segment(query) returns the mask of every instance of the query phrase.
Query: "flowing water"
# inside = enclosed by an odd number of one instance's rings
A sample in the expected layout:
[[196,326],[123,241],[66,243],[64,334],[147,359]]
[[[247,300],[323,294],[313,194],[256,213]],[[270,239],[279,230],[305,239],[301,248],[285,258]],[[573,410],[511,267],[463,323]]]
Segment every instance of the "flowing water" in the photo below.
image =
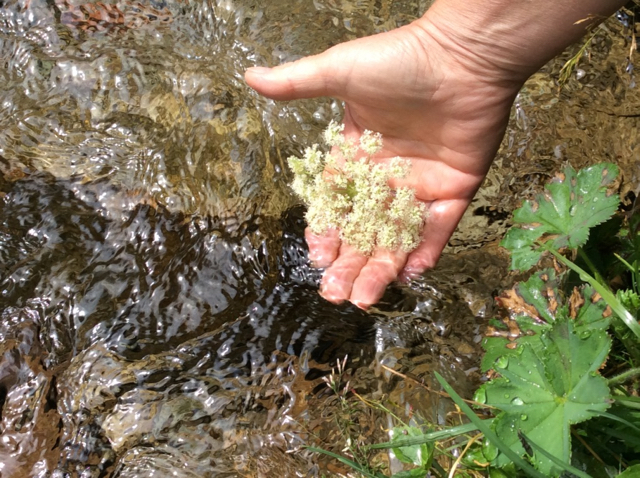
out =
[[[624,15],[601,28],[579,70],[559,94],[556,81],[561,59],[533,78],[519,96],[499,159],[436,270],[408,285],[394,285],[372,312],[328,304],[317,293],[320,272],[307,265],[302,212],[290,192],[284,158],[315,142],[329,120],[340,115],[342,105],[330,99],[283,103],[260,98],[242,82],[248,66],[277,64],[326,49],[333,44],[403,25],[426,10],[429,1],[351,0],[275,1],[239,0],[123,0],[88,3],[81,0],[1,0],[0,5],[0,449],[0,477],[318,476],[346,471],[300,447],[313,444],[339,452],[345,446],[335,421],[341,406],[322,380],[337,362],[348,356],[345,377],[362,396],[397,406],[405,419],[445,424],[454,408],[424,386],[433,387],[432,372],[438,370],[467,396],[475,387],[482,325],[494,313],[493,296],[513,279],[505,273],[507,261],[496,245],[518,200],[534,192],[566,160],[578,167],[604,159],[622,163],[625,173],[621,188],[630,201],[637,192],[637,97]],[[360,410],[356,434],[383,441],[389,417],[356,401]],[[404,373],[406,379],[390,374],[385,366]]]

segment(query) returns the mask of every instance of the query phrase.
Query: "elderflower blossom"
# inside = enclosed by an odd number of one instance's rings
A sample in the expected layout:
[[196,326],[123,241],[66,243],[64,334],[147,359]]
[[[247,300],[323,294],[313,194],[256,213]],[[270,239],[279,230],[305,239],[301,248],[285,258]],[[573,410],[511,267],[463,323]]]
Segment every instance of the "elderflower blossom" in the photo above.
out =
[[368,130],[365,130],[359,141],[361,149],[370,156],[374,155],[382,149],[382,137],[380,133],[374,133]]
[[[408,252],[416,248],[419,243],[426,214],[425,206],[415,198],[415,192],[408,188],[391,189],[388,184],[390,178],[404,178],[410,171],[410,161],[394,157],[388,164],[372,162],[371,157],[382,149],[382,136],[366,130],[357,144],[349,141],[343,135],[344,126],[332,121],[324,133],[325,144],[341,152],[343,162],[339,162],[330,152],[322,153],[317,144],[306,149],[303,158],[289,157],[288,162],[294,174],[292,188],[307,205],[306,220],[314,234],[324,234],[330,228],[339,229],[341,240],[367,255],[372,254],[376,246],[392,250],[401,249]],[[364,152],[365,156],[355,158],[359,151]]]

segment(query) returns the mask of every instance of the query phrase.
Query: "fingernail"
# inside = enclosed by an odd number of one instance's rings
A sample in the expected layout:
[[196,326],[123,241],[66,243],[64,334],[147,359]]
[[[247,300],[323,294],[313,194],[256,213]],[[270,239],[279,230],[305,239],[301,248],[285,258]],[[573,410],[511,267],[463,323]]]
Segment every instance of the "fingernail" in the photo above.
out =
[[402,283],[408,283],[417,278],[421,275],[422,271],[412,268],[406,268],[401,271],[401,272],[398,277],[398,280]]
[[247,69],[247,73],[250,73],[254,75],[261,76],[268,74],[271,70],[271,68],[265,67],[251,67]]
[[342,292],[334,287],[332,287],[331,280],[327,281],[326,275],[320,285],[319,291],[320,295],[326,300],[332,303],[337,305],[342,303],[346,298]]
[[351,301],[354,305],[362,310],[368,310],[368,308],[372,305],[367,303],[359,301],[355,300],[357,301]]
[[322,297],[326,300],[336,305],[338,305],[344,302],[343,298],[333,294],[328,294],[324,291],[321,288],[320,293],[321,297]]

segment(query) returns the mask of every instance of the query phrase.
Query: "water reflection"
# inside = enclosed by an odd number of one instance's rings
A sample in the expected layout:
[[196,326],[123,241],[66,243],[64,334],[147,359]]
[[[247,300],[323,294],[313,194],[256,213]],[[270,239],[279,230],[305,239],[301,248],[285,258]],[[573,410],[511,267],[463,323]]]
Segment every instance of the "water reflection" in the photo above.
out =
[[3,60],[0,100],[0,334],[1,476],[183,476],[292,475],[301,470],[317,473],[316,458],[306,452],[286,454],[323,429],[331,430],[330,409],[321,421],[323,377],[338,357],[350,356],[350,368],[367,370],[381,343],[374,318],[350,306],[333,307],[317,295],[318,272],[307,266],[301,210],[295,209],[284,177],[283,158],[311,142],[341,107],[332,100],[279,104],[257,97],[241,80],[248,65],[284,62],[352,37],[395,26],[417,14],[416,5],[307,3],[203,2],[136,2],[86,3],[63,0],[22,0],[5,2],[0,12],[0,56]]

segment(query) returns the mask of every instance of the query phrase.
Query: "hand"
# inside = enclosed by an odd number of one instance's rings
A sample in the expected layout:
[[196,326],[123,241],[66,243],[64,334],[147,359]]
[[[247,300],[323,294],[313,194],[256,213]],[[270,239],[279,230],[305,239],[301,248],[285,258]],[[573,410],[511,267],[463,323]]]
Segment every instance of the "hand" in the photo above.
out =
[[451,40],[424,18],[396,30],[338,45],[321,54],[271,69],[251,68],[245,74],[246,82],[261,94],[279,100],[327,96],[337,97],[345,102],[345,136],[356,141],[365,129],[383,133],[384,149],[373,159],[380,162],[399,156],[411,160],[412,168],[409,177],[394,181],[393,187],[408,186],[416,190],[416,197],[425,203],[429,211],[421,244],[411,253],[378,249],[368,258],[340,241],[336,230],[320,238],[307,231],[310,258],[317,266],[326,267],[320,293],[327,299],[336,303],[347,300],[364,309],[379,300],[388,284],[397,278],[410,278],[434,266],[464,212],[484,179],[502,139],[513,100],[523,80],[510,78],[482,58]]

